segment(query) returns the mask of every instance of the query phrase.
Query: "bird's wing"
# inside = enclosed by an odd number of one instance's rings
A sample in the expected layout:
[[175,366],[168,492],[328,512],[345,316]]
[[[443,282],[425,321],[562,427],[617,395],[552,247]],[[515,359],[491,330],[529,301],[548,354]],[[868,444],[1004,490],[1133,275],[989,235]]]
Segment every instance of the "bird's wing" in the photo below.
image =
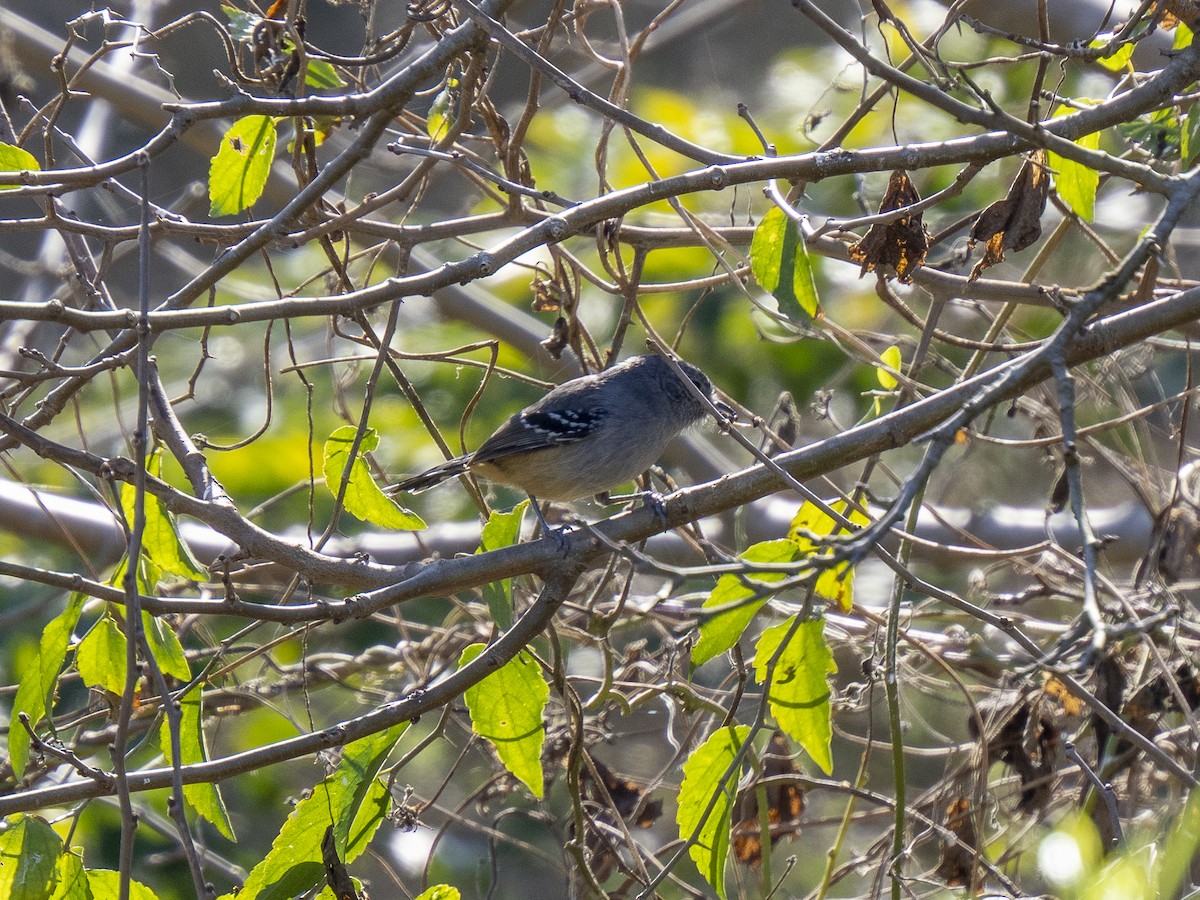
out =
[[596,428],[608,415],[607,410],[599,409],[561,411],[529,409],[511,418],[478,448],[471,462],[483,463],[518,453],[525,453],[582,440]]

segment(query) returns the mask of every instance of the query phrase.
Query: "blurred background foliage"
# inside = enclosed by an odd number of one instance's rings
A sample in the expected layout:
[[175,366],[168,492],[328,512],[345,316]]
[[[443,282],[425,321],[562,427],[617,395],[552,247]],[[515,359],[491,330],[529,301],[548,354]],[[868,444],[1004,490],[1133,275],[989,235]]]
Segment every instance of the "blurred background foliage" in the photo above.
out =
[[[320,532],[333,509],[332,497],[318,485],[323,441],[339,425],[356,422],[372,357],[315,318],[296,322],[165,333],[154,348],[165,381],[178,397],[202,364],[191,398],[176,405],[188,432],[204,435],[213,472],[243,511],[262,508],[255,521],[279,535]],[[744,157],[764,152],[735,106],[742,101],[779,155],[815,150],[859,103],[864,75],[843,53],[822,44],[785,3],[702,3],[705,18],[638,64],[629,91],[631,111],[707,148]],[[653,326],[732,398],[766,416],[783,390],[797,397],[802,409],[800,443],[832,433],[872,414],[875,367],[816,329],[785,329],[728,285],[642,294],[642,307]],[[490,881],[553,897],[562,884],[555,865],[563,834],[545,810],[497,785],[495,827],[505,831],[494,873],[478,862],[489,839],[474,826],[453,827],[426,874],[483,896]],[[386,669],[345,674],[341,690],[284,694],[276,701],[230,687],[230,721],[217,720],[210,738],[212,755],[234,753],[369,709],[389,694]],[[236,677],[244,684],[279,677],[323,649],[351,655],[466,619],[455,598],[408,604],[391,627],[375,620],[310,634],[266,625],[226,649],[248,651],[278,641]],[[596,118],[552,91],[532,122],[524,146],[537,185],[567,198],[588,198],[597,192],[597,149],[605,134]],[[938,474],[927,500],[945,505],[1043,504],[1056,473],[1039,450],[1012,452],[975,444]],[[294,798],[323,771],[303,760],[240,777],[228,797],[240,841],[236,846],[206,833],[214,849],[247,868],[263,856]],[[877,299],[873,277],[860,277],[856,264],[813,256],[824,315],[878,352],[897,342],[908,358],[920,333]],[[212,301],[219,304],[277,297],[277,290],[315,296],[328,292],[328,263],[317,245],[252,260],[221,284]],[[1032,88],[1038,60],[1015,58],[1012,44],[958,27],[940,45],[943,58],[989,62],[971,73],[1000,107],[1021,116]],[[94,452],[127,456],[135,384],[125,370],[94,382],[77,397],[72,417],[50,433],[83,435]],[[420,470],[442,458],[411,406],[390,383],[375,401],[369,422],[384,438],[373,457],[381,480]],[[848,150],[954,138],[964,130],[952,118],[906,96],[878,105],[841,142]],[[0,578],[0,678],[15,685],[59,594]],[[402,368],[456,452],[460,417],[480,384],[481,369],[414,360]],[[487,338],[473,325],[441,317],[424,297],[404,301],[395,348],[427,354]],[[215,94],[210,72],[224,64],[219,44],[187,31],[153,48],[188,100]],[[801,206],[814,220],[875,212],[888,178],[882,173],[807,184]],[[947,722],[944,682],[913,680],[905,697],[912,745],[968,741],[966,721]],[[202,218],[206,155],[178,152],[171,167],[152,168],[153,202]],[[1101,185],[1094,228],[1118,253],[1130,248],[1152,211],[1149,198]],[[436,177],[403,219],[414,225],[500,211],[496,199]],[[934,234],[1004,195],[1021,162],[1015,158],[991,166],[925,219]],[[643,708],[621,723],[620,764],[631,777],[652,778],[663,758],[660,711]],[[752,227],[770,207],[758,185],[680,197],[686,210],[721,225]],[[0,530],[0,555],[29,564],[105,578],[115,563]],[[514,378],[497,377],[464,428],[468,450],[543,389]],[[1109,265],[1094,243],[1074,231],[1038,274],[1041,284],[1085,285]],[[364,28],[358,7],[315,0],[308,7],[310,34],[328,49],[354,53]],[[719,274],[708,250],[662,246],[647,253],[644,284],[687,282]],[[89,865],[115,864],[119,814],[108,804],[94,803],[73,824],[72,842],[85,846]],[[530,315],[533,278],[552,261],[541,251],[485,281],[489,301]],[[397,833],[362,875],[378,886],[390,883],[379,867],[397,866],[407,880],[419,872],[430,833]],[[875,703],[839,718],[837,777],[852,778],[862,750],[847,734],[887,733]],[[412,762],[402,777],[431,795],[466,740],[454,731]],[[146,837],[143,851],[161,865],[144,876],[163,898],[187,896],[186,876],[169,840]],[[613,330],[623,299],[585,280],[579,284],[579,316],[599,342]],[[217,251],[198,241],[156,262],[153,291],[164,297]],[[1076,98],[1104,98],[1117,76],[1099,66],[1072,65],[1053,73],[1055,91]],[[428,523],[468,519],[476,513],[465,492],[450,486],[409,500]],[[608,185],[616,191],[652,177],[616,131],[606,140]],[[87,497],[64,469],[19,450],[6,463],[28,481]],[[76,3],[8,0],[9,9],[62,36],[64,21],[84,10]],[[483,758],[459,770],[438,801],[446,816],[491,774]],[[355,171],[344,191],[355,196],[387,189],[403,170],[372,160]],[[347,269],[357,286],[375,283],[396,273],[395,257],[383,247],[364,254]],[[920,35],[941,23],[946,6],[925,0],[894,1],[891,10]],[[1009,328],[1028,341],[1047,336],[1062,319],[1053,309],[1018,307]],[[0,236],[9,289],[38,252],[35,236]],[[803,896],[817,881],[824,838],[788,850],[808,859],[788,880],[788,896]],[[510,64],[495,77],[494,98],[510,116],[521,104],[528,79]],[[459,259],[502,237],[501,232],[425,246],[436,260]],[[966,231],[961,229],[932,252],[929,264],[964,272]],[[115,195],[80,213],[101,222],[130,222],[135,212],[128,198]],[[656,177],[696,169],[694,162],[642,141]],[[861,37],[893,61],[907,52],[894,34],[868,19]],[[57,90],[46,68],[24,64],[25,92],[39,106]],[[1153,368],[1167,395],[1182,388],[1184,357],[1162,353]],[[950,185],[961,167],[944,165],[913,175],[924,197]],[[664,201],[636,210],[625,225],[678,224],[678,215]],[[108,153],[114,155],[145,140],[144,125],[117,121]],[[948,384],[972,353],[945,346],[945,371],[925,374],[931,388]],[[842,672],[860,672],[873,650],[848,638],[837,654]],[[942,328],[976,334],[980,321],[967,306],[946,309]],[[133,296],[135,258],[125,244],[109,278]],[[502,342],[496,364],[543,379],[524,353]],[[1018,281],[1037,250],[1014,253],[988,276]],[[644,0],[623,4],[630,25],[643,26],[663,5]],[[275,182],[252,214],[267,217],[288,199],[287,186]],[[943,758],[911,768],[914,790],[942,778]],[[544,20],[546,3],[518,3],[509,28]],[[584,238],[570,244],[582,265],[604,272],[598,247]],[[202,623],[206,646],[231,638],[234,624]],[[660,633],[639,627],[621,638],[655,651]],[[840,800],[831,798],[807,813],[814,822],[841,814]],[[750,458],[714,433],[708,435],[736,467]],[[83,100],[65,109],[61,126],[70,133],[88,106]],[[870,766],[869,781],[885,785],[891,773],[882,754]],[[403,746],[413,747],[438,724],[423,721],[406,735]],[[889,460],[899,477],[920,452],[910,449]],[[1112,417],[1114,409],[1080,407],[1082,423]],[[193,5],[169,2],[154,9],[164,22]],[[354,135],[335,132],[319,152],[335,153]],[[588,35],[603,46],[609,22],[597,15]],[[352,535],[368,527],[343,512],[338,529]],[[941,581],[965,587],[969,572],[943,569]],[[150,737],[133,761],[142,764],[160,752]],[[873,875],[846,878],[847,890],[867,889]],[[520,497],[499,488],[495,505],[507,509]],[[1121,136],[1107,132],[1103,149],[1121,153]],[[994,434],[1019,433],[1022,427],[996,420]],[[875,690],[852,673],[843,689]],[[1051,207],[1042,225],[1049,234],[1062,214]],[[547,809],[561,813],[569,803],[552,792]],[[549,334],[555,313],[532,313]],[[630,333],[625,352],[640,352],[640,333]],[[169,462],[166,477],[183,487],[182,473]],[[431,86],[413,108],[432,102],[439,89]],[[146,67],[138,76],[162,84],[161,75]],[[1122,450],[1120,429],[1103,438]],[[825,3],[840,15],[856,4]],[[886,598],[866,596],[859,602],[878,607]],[[1119,496],[1124,484],[1101,477]],[[571,69],[568,49],[556,62]],[[880,476],[881,494],[895,488]]]

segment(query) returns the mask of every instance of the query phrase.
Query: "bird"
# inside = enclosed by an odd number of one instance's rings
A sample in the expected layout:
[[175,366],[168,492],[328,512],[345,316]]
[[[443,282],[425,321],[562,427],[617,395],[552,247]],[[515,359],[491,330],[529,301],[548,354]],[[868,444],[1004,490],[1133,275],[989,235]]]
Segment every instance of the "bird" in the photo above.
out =
[[581,376],[559,385],[537,401],[509,418],[472,453],[463,454],[385,488],[388,494],[423,492],[453,477],[471,473],[527,492],[540,519],[538,499],[567,502],[590,496],[603,496],[609,489],[634,479],[656,462],[672,439],[711,412],[701,396],[725,415],[732,415],[732,410],[714,398],[713,387],[707,376],[691,363],[677,363],[700,396],[696,396],[663,358],[652,353],[633,357],[598,373]]

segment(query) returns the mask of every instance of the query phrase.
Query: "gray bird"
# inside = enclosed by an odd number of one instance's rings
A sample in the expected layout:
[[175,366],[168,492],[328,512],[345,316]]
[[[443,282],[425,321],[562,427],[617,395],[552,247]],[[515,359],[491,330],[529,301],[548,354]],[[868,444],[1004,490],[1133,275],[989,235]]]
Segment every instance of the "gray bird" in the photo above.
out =
[[[536,402],[508,419],[474,452],[459,456],[387,488],[387,493],[420,492],[466,472],[525,490],[536,503],[536,498],[565,502],[602,493],[639,475],[657,461],[671,440],[684,430],[702,419],[708,410],[659,355],[644,355],[631,358],[602,372],[577,378],[558,386]],[[725,411],[730,409],[714,400],[711,381],[695,366],[682,361],[678,365],[703,396]]]

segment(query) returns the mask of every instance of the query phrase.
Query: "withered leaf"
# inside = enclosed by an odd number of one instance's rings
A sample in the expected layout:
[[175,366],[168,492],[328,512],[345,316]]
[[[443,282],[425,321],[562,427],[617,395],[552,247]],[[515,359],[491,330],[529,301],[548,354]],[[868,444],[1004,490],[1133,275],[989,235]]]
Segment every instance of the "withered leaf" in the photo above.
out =
[[[1010,766],[1018,775],[1022,788],[1018,808],[1023,812],[1031,812],[1043,807],[1051,797],[1050,777],[1053,773],[1057,752],[1059,730],[1046,715],[1034,715],[1029,700],[1022,700],[1016,708],[1007,714],[986,744],[986,757],[989,762],[1000,761]],[[980,737],[973,717],[968,720],[969,730],[974,738]]]
[[[913,271],[924,262],[928,247],[928,237],[922,221],[922,212],[914,215],[905,215],[887,223],[873,225],[862,239],[850,248],[850,259],[861,264],[861,274],[876,270],[879,265],[889,266],[895,270],[898,279],[903,283],[911,283]],[[904,170],[895,170],[891,174],[886,192],[880,204],[879,212],[884,213],[910,206],[920,201],[920,195]]]
[[1067,470],[1064,468],[1059,474],[1052,491],[1047,507],[1050,513],[1055,514],[1060,512],[1065,508],[1070,496],[1069,482]]
[[321,847],[327,882],[337,900],[360,900],[359,895],[349,874],[337,853],[334,829],[332,825],[327,828],[322,841]]
[[1181,22],[1194,30],[1200,19],[1200,4],[1194,0],[1160,0],[1151,10],[1151,15],[1162,11],[1159,26],[1165,29],[1173,29]]
[[[753,867],[761,865],[763,852],[759,814],[757,784],[750,784],[739,796],[737,804],[737,821],[732,832],[732,846],[735,857],[740,863]],[[804,790],[795,782],[768,785],[767,796],[770,843],[772,847],[785,836],[795,837],[798,832],[798,824],[804,809]],[[764,779],[795,775],[796,771],[786,739],[781,732],[775,731],[762,758]]]
[[977,841],[970,801],[966,796],[958,796],[945,809],[945,827],[957,840],[943,839],[941,847],[941,857],[937,872],[946,887],[970,887],[973,892],[978,889],[978,876],[972,851],[976,846]]
[[560,359],[564,350],[569,346],[570,335],[569,322],[561,315],[556,318],[549,336],[540,343],[554,359]]
[[[1097,699],[1111,710],[1121,709],[1127,695],[1127,680],[1123,666],[1115,654],[1108,652],[1096,663],[1096,686],[1093,692]],[[1096,746],[1101,749],[1105,748],[1112,731],[1111,727],[1105,719],[1094,712],[1091,717],[1091,722],[1096,738]]]
[[[596,769],[618,813],[622,819],[628,820],[634,813],[639,812],[635,823],[642,828],[649,828],[662,814],[662,801],[641,802],[645,792],[644,788],[636,782],[612,772],[598,760],[593,760]],[[583,770],[581,783],[590,779],[590,772]]]
[[533,312],[556,312],[561,309],[563,292],[562,287],[551,278],[539,272],[532,280],[530,285],[533,295],[531,306]]
[[980,214],[972,230],[968,245],[973,248],[977,242],[985,242],[985,254],[971,272],[970,280],[976,280],[983,271],[1002,261],[1006,250],[1020,251],[1031,245],[1041,236],[1040,220],[1046,205],[1050,184],[1050,176],[1044,151],[1038,150],[1023,163],[1005,198],[990,205]]
[[1055,676],[1051,675],[1046,677],[1043,686],[1044,693],[1058,701],[1063,712],[1070,716],[1081,716],[1084,711],[1083,702],[1078,698],[1070,693],[1065,683]]
[[[1121,717],[1138,732],[1149,738],[1155,737],[1160,730],[1157,718],[1163,713],[1169,711],[1181,711],[1176,695],[1163,675],[1158,675],[1133,693],[1121,708]],[[1183,663],[1175,670],[1174,677],[1180,692],[1192,711],[1200,704],[1200,686],[1197,682],[1195,673],[1189,664]],[[1118,753],[1132,746],[1123,739],[1118,746]]]
[[[622,820],[629,821],[635,814],[634,823],[640,828],[649,828],[662,816],[662,804],[660,800],[646,801],[644,786],[613,772],[597,759],[592,760],[603,787],[602,792],[589,768],[585,767],[580,771],[580,793],[589,814],[585,841],[590,867],[598,880],[603,881],[616,869],[621,849],[612,837],[615,827],[614,809]],[[611,807],[604,797],[604,791],[612,802]]]

